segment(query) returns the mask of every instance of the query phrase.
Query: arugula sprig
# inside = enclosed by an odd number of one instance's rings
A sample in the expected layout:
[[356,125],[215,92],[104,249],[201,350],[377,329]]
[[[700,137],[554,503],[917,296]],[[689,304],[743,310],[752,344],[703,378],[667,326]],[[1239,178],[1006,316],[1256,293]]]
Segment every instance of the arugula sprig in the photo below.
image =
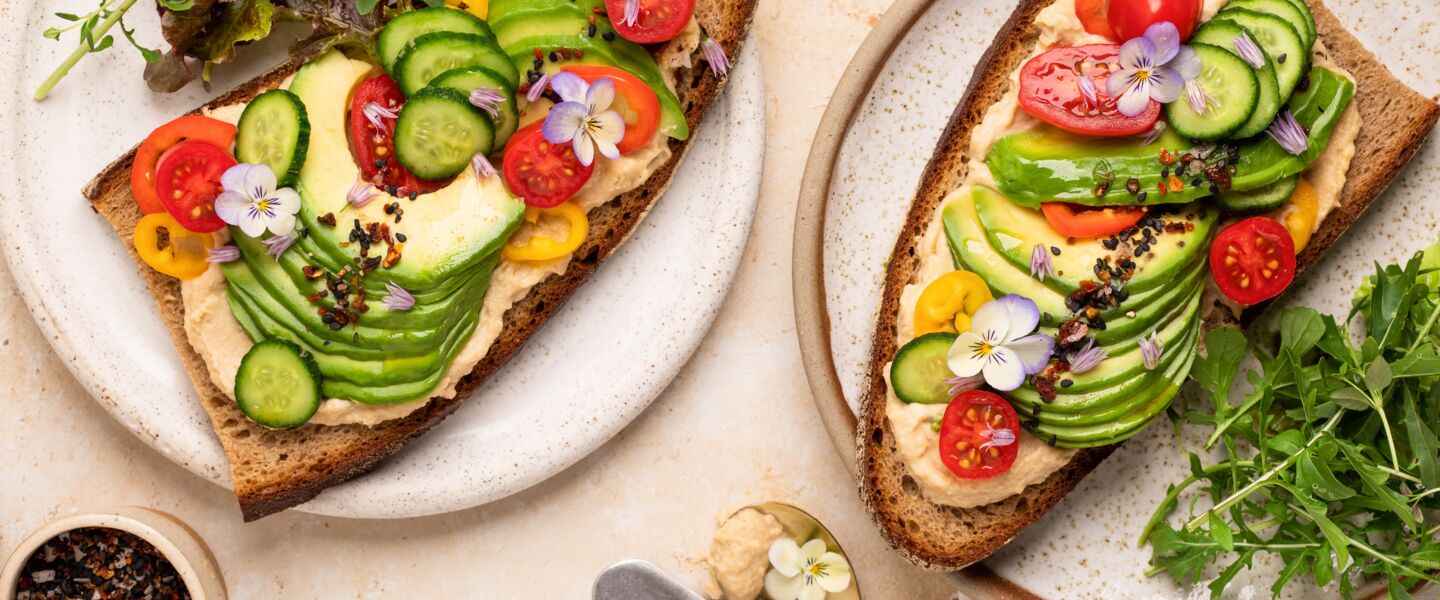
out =
[[[1253,345],[1235,328],[1216,328],[1205,335],[1206,355],[1198,360],[1191,375],[1208,403],[1193,409],[1185,407],[1179,421],[1211,428],[1200,452],[1219,458],[1208,465],[1200,453],[1188,452],[1191,475],[1171,486],[1139,538],[1152,545],[1151,574],[1167,572],[1179,582],[1199,580],[1212,564],[1219,572],[1209,586],[1213,598],[1260,553],[1276,554],[1284,563],[1271,590],[1277,596],[1294,577],[1306,575],[1321,587],[1334,583],[1347,599],[1363,578],[1384,578],[1393,597],[1409,598],[1408,589],[1422,582],[1440,583],[1440,526],[1426,527],[1440,508],[1440,443],[1435,429],[1440,419],[1440,244],[1400,265],[1382,266],[1361,288],[1344,323],[1306,307],[1286,309],[1279,318],[1278,344]],[[1184,500],[1188,500],[1187,516],[1177,528],[1168,522]],[[1241,367],[1252,352],[1259,368]],[[1242,380],[1249,390],[1235,389]]]

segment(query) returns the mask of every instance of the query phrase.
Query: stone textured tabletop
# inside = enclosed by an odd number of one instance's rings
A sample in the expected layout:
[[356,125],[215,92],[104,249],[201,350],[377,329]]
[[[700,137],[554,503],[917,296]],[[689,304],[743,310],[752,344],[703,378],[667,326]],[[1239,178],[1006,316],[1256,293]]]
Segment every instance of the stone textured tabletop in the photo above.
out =
[[791,234],[799,177],[820,114],[851,53],[871,28],[889,0],[762,0],[754,23],[765,75],[768,130],[764,181],[756,226],[733,290],[711,333],[671,387],[629,428],[590,457],[551,480],[505,500],[471,510],[435,517],[389,521],[346,520],[289,512],[244,525],[232,494],[170,463],[108,417],[73,378],[42,337],[0,263],[0,363],[7,367],[0,394],[0,557],[8,554],[25,534],[50,519],[93,507],[124,504],[145,505],[175,514],[199,532],[214,550],[234,598],[337,598],[445,597],[460,598],[586,598],[595,575],[608,564],[627,558],[646,558],[698,591],[704,578],[703,558],[718,513],[753,501],[780,500],[800,505],[822,518],[848,550],[866,594],[876,598],[944,598],[950,594],[944,576],[922,572],[893,554],[875,532],[816,415],[801,368],[792,315],[790,265]]

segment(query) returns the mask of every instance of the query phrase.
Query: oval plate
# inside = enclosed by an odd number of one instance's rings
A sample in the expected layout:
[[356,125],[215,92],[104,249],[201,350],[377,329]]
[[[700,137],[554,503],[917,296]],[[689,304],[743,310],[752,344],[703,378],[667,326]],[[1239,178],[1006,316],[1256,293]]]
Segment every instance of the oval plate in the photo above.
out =
[[[724,299],[747,240],[758,197],[763,153],[764,107],[756,44],[748,39],[724,93],[712,107],[672,185],[631,238],[506,367],[484,385],[449,419],[368,475],[330,489],[297,510],[363,519],[412,517],[470,508],[523,490],[579,461],[625,427],[659,395],[699,345]],[[141,78],[142,59],[120,38],[111,50],[86,57],[44,103],[29,99],[34,89],[79,41],[72,31],[61,44],[40,37],[56,10],[75,10],[69,0],[13,4],[0,30],[0,69],[14,75],[0,102],[7,124],[0,136],[0,180],[7,184],[0,230],[5,255],[31,312],[59,356],[115,419],[175,463],[228,488],[227,462],[137,270],[109,225],[92,211],[78,190],[94,174],[160,124],[202,103],[207,95],[195,84],[172,96],[150,93]],[[242,62],[217,69],[216,90],[228,89],[283,59],[290,28],[243,52]],[[159,39],[156,11],[136,7],[129,22],[144,43]]]
[[[804,361],[817,406],[838,453],[855,468],[855,411],[861,394],[888,259],[922,173],[949,118],[969,84],[970,72],[1015,6],[1014,0],[898,0],[862,46],[835,92],[812,148],[797,216],[795,264],[796,315]],[[1170,427],[1152,426],[1099,467],[1063,502],[984,564],[1004,579],[973,572],[960,580],[966,594],[987,598],[1007,589],[1008,579],[1046,597],[1169,597],[1183,594],[1167,576],[1148,578],[1142,574],[1151,550],[1133,542],[1170,483],[1186,477],[1189,468]],[[1373,271],[1373,261],[1399,261],[1435,241],[1440,212],[1440,136],[1433,135],[1393,184],[1282,300],[1282,305],[1302,304],[1342,316],[1361,277]],[[1440,27],[1440,15],[1423,0],[1330,0],[1326,5],[1396,74],[1427,97],[1440,93],[1440,64],[1430,59],[1440,50],[1440,38],[1424,34]],[[1256,593],[1267,594],[1274,566],[1257,559],[1257,568],[1243,572],[1231,585],[1234,590],[1254,584]],[[1408,16],[1402,20],[1374,20],[1375,11]],[[1303,595],[1305,588],[1292,582],[1286,593]]]

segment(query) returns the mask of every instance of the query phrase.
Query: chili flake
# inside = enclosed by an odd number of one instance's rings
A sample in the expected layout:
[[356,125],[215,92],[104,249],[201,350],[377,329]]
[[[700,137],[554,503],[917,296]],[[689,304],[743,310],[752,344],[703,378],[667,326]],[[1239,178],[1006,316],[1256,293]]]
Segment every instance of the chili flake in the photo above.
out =
[[31,555],[23,567],[15,591],[16,600],[91,598],[115,599],[130,598],[188,600],[191,596],[184,582],[168,559],[150,543],[130,533],[110,528],[89,527],[65,532],[46,542]]

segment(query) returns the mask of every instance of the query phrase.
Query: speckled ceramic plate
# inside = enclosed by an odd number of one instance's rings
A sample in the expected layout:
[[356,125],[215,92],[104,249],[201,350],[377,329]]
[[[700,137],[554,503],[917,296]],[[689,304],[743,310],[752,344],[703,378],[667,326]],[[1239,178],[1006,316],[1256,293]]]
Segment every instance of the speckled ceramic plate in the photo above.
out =
[[[298,510],[339,516],[381,518],[416,516],[469,508],[514,493],[558,473],[599,447],[634,419],[665,388],[699,344],[721,305],[749,234],[759,190],[764,134],[764,109],[756,44],[749,42],[724,93],[706,117],[695,144],[668,191],[633,237],[531,342],[452,417],[371,474],[329,490]],[[72,35],[60,45],[40,37],[57,10],[77,11],[93,1],[56,0],[41,2],[9,2],[0,7],[0,69],[11,83],[0,97],[0,180],[6,183],[0,225],[4,254],[33,314],[57,352],[114,418],[174,462],[221,485],[229,485],[225,458],[135,267],[108,225],[90,210],[79,188],[112,159],[129,149],[154,127],[201,103],[208,95],[197,85],[175,95],[153,95],[141,81],[142,58],[121,39],[112,50],[86,58],[46,102],[32,102],[30,94],[78,40]],[[285,40],[278,34],[219,71],[216,90],[226,89],[282,60]],[[152,3],[141,2],[130,15],[143,43],[159,44],[159,27]],[[77,432],[95,424],[75,423]]]
[[[831,107],[852,97],[860,104],[853,120],[822,123],[808,168],[797,221],[796,306],[808,375],[838,452],[854,465],[854,408],[859,399],[886,263],[923,170],[950,115],[969,84],[971,70],[1014,7],[1015,0],[900,0],[877,26],[836,91]],[[1049,514],[985,564],[1001,576],[1046,597],[1175,597],[1187,594],[1167,578],[1146,578],[1143,573],[1150,552],[1133,541],[1169,484],[1189,473],[1170,428],[1155,425],[1127,444]],[[1434,135],[1393,185],[1308,274],[1285,301],[1343,314],[1356,283],[1376,262],[1397,260],[1435,241],[1440,213],[1440,140]],[[1346,26],[1398,76],[1425,95],[1440,94],[1440,12],[1430,0],[1325,0]],[[1260,565],[1239,577],[1231,589],[1240,595],[1253,582],[1256,594],[1267,594],[1271,571]]]

